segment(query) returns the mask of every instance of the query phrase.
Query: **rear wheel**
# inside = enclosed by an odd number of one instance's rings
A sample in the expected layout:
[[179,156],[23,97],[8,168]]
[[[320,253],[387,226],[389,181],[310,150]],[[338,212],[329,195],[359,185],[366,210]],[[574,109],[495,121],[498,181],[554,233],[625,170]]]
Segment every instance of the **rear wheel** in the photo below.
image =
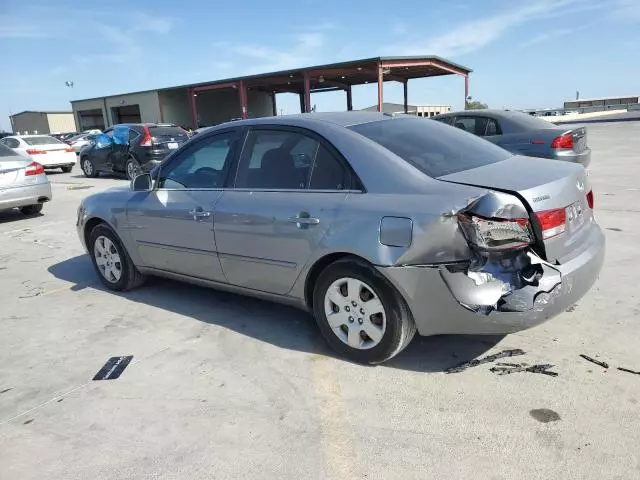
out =
[[115,232],[110,227],[105,224],[98,224],[91,232],[88,247],[94,267],[98,273],[103,284],[113,290],[123,291],[132,289],[142,284],[145,280],[145,276],[138,271]]
[[25,206],[20,208],[21,213],[25,215],[33,215],[37,214],[41,212],[43,208],[43,204],[33,204],[35,205],[31,205]]
[[320,275],[314,289],[313,300],[313,312],[322,334],[331,347],[339,353],[356,362],[374,364],[381,363],[395,356],[407,346],[415,334],[416,327],[406,302],[393,286],[378,272],[372,267],[364,262],[351,260],[340,260],[327,267]]
[[85,156],[81,160],[81,168],[85,176],[89,178],[93,178],[97,177],[98,173],[91,159],[90,158]]
[[73,166],[62,166],[61,169],[63,173],[70,173],[72,170]]
[[137,160],[133,157],[129,157],[125,165],[125,171],[128,179],[133,180],[136,176],[140,174],[141,172],[140,166]]

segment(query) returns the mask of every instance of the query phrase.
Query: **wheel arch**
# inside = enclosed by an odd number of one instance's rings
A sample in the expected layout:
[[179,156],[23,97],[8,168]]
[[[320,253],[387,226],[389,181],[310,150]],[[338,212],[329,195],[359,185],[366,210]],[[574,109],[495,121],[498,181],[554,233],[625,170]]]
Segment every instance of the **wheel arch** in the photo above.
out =
[[373,265],[369,261],[362,257],[352,253],[344,252],[332,252],[321,257],[314,262],[305,278],[304,291],[304,300],[305,304],[309,310],[313,310],[313,292],[316,283],[321,273],[330,265],[340,260],[351,259],[355,262],[364,263],[368,265]]

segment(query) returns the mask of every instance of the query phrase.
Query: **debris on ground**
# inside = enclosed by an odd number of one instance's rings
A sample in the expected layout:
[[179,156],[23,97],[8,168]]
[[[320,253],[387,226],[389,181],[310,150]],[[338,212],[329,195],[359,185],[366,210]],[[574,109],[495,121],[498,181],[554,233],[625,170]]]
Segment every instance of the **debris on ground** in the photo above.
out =
[[119,378],[119,377],[132,360],[133,356],[129,356],[111,357],[100,370],[93,378],[94,381],[99,380],[110,380]]
[[445,373],[458,373],[463,371],[469,368],[484,364],[493,362],[498,359],[510,357],[515,356],[525,355],[524,351],[520,349],[512,349],[506,350],[485,357],[480,359],[476,359],[465,362],[449,368],[445,370]]
[[605,362],[600,361],[586,355],[582,354],[580,354],[580,358],[581,357],[588,361],[607,369],[609,368],[609,365]]
[[525,363],[521,364],[505,364],[509,366],[501,367],[503,366],[498,366],[490,368],[490,371],[499,375],[505,375],[520,372],[524,372],[537,373],[555,377],[559,376],[557,372],[554,372],[547,370],[555,366],[551,364],[538,364],[530,366]]
[[636,371],[622,367],[617,367],[617,371],[618,370],[634,374],[639,375],[640,375],[640,371]]

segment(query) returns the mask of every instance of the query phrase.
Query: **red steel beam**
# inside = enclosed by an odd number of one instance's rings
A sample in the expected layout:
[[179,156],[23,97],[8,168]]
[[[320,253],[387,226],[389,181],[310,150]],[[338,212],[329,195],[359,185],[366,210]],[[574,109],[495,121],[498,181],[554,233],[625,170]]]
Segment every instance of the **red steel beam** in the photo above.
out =
[[408,112],[408,80],[405,80],[403,83],[404,104],[404,113],[407,114]]
[[237,88],[239,83],[235,82],[226,82],[228,83],[215,84],[202,86],[194,87],[191,89],[195,92],[210,90],[213,90],[229,88]]
[[245,83],[241,80],[239,83],[239,96],[242,115],[243,120],[248,118],[247,92]]
[[433,66],[449,72],[453,74],[468,75],[468,72],[453,66],[444,63],[436,60],[422,61],[410,61],[403,60],[399,61],[389,61],[383,62],[383,68],[405,68],[418,67]]
[[378,87],[378,111],[381,112],[383,111],[383,85],[384,79],[383,72],[383,68],[382,63],[378,64],[378,81],[377,79]]
[[304,113],[308,113],[311,109],[310,102],[311,99],[310,76],[309,72],[303,72],[304,82]]
[[465,86],[465,95],[464,100],[465,110],[467,105],[469,94],[469,76],[467,75],[466,74],[464,78]]
[[194,130],[198,128],[199,128],[198,121],[197,108],[196,101],[195,92],[193,88],[190,88],[189,90],[188,88],[189,102],[191,110],[192,122]]

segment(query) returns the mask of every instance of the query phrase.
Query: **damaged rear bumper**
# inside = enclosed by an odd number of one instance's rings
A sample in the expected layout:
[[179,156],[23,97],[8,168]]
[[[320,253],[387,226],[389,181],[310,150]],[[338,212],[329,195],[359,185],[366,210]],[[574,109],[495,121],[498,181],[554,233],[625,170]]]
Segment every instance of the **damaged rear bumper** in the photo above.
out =
[[[594,223],[589,236],[580,253],[570,260],[560,265],[552,265],[542,260],[530,251],[522,253],[528,257],[527,264],[534,264],[525,273],[526,280],[519,283],[490,265],[485,269],[452,268],[452,266],[439,265],[384,267],[377,267],[399,290],[409,305],[421,335],[450,334],[506,334],[533,327],[561,313],[587,293],[597,278],[604,260],[605,242],[601,229]],[[536,272],[536,278],[531,277],[532,272]]]

